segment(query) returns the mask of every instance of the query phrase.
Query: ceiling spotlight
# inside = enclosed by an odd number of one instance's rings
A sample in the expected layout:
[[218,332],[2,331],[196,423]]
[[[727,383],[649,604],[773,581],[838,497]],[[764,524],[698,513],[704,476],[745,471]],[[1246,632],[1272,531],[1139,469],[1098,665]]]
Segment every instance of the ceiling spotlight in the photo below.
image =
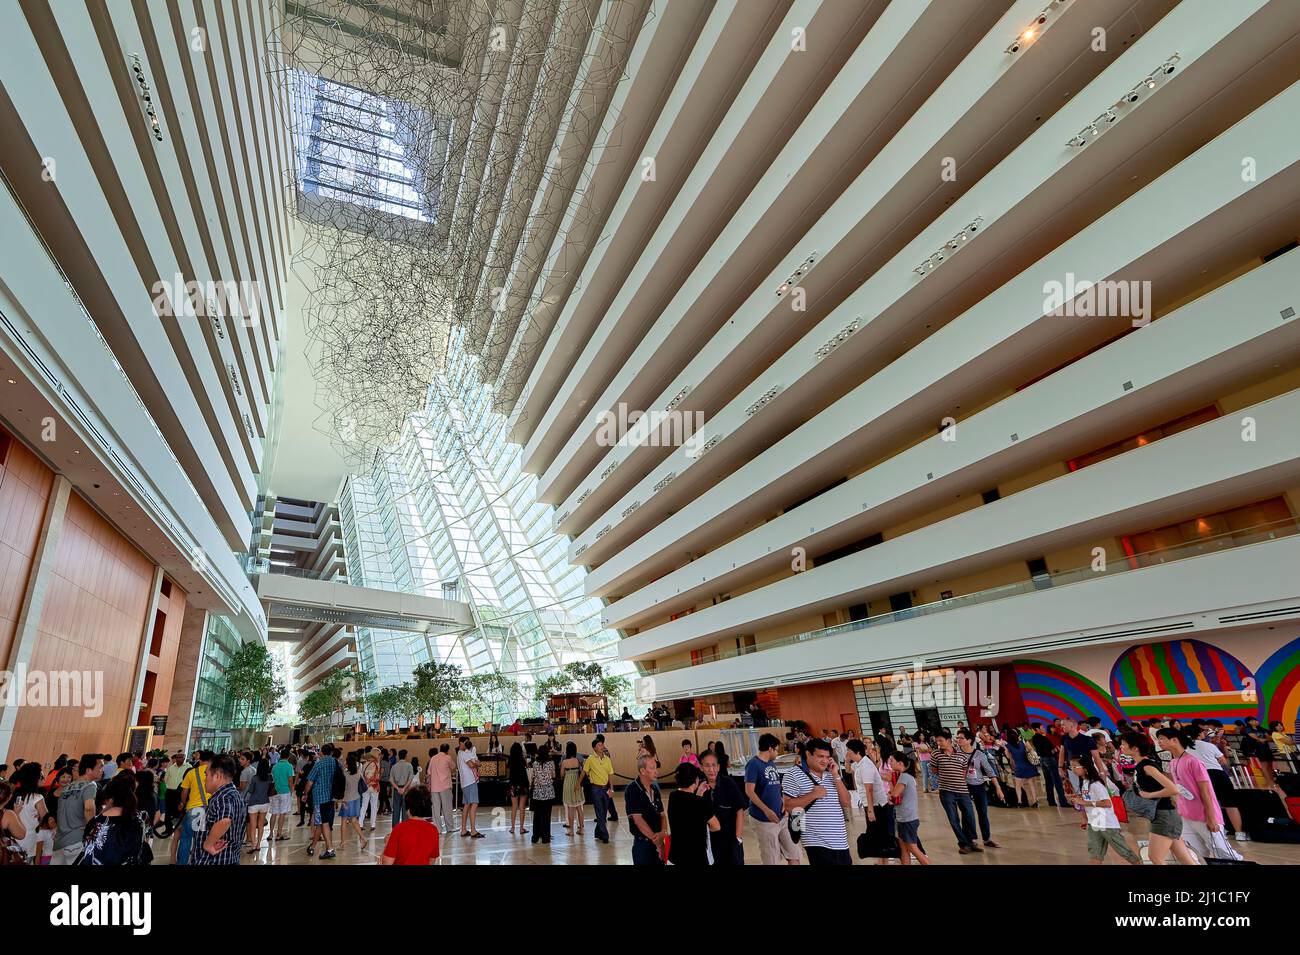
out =
[[913,269],[914,273],[923,276],[930,272],[945,260],[945,249],[955,253],[967,239],[977,231],[983,221],[982,217],[977,217],[945,243],[943,247],[931,254],[928,258]]
[[1041,36],[1048,24],[1049,16],[1057,13],[1071,0],[1052,0],[1052,2],[1037,15],[1031,23],[1018,33],[1006,50],[1010,54],[1017,53]]
[[1101,115],[1095,119],[1078,134],[1067,141],[1067,146],[1077,148],[1085,146],[1100,135],[1099,126],[1104,127],[1112,125],[1125,114],[1126,108],[1140,101],[1144,87],[1149,90],[1156,88],[1160,81],[1174,71],[1180,59],[1179,53],[1174,53],[1156,70],[1148,74]]

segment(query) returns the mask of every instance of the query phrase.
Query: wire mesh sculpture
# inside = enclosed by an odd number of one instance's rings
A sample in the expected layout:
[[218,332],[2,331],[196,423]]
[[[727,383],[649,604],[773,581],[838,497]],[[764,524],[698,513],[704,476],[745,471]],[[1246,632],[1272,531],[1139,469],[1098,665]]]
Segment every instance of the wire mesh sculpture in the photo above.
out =
[[297,241],[291,269],[305,290],[304,317],[307,352],[314,366],[321,423],[343,455],[361,468],[397,437],[408,415],[424,407],[432,377],[443,368],[451,329],[463,329],[462,346],[480,358],[476,372],[516,395],[528,363],[506,359],[522,347],[537,349],[543,335],[528,326],[540,275],[557,267],[550,253],[564,222],[572,232],[584,216],[603,215],[580,200],[592,150],[617,128],[610,106],[632,40],[649,7],[645,0],[288,0],[269,44],[273,69],[282,71],[296,164]]

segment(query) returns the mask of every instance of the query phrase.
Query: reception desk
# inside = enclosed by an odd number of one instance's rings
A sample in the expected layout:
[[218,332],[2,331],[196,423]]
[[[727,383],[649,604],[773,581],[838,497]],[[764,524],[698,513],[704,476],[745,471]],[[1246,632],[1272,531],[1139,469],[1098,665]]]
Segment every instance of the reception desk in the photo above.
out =
[[[609,732],[605,733],[606,749],[613,762],[615,774],[615,786],[621,788],[636,776],[636,758],[640,741],[648,734],[654,743],[660,763],[659,779],[670,782],[680,760],[683,740],[690,739],[697,757],[711,741],[722,740],[734,768],[742,765],[755,752],[758,735],[767,731],[782,736],[785,730],[778,729],[715,729],[627,732]],[[430,749],[437,750],[442,743],[450,744],[454,758],[457,736],[446,736],[414,739],[397,737],[347,741],[335,744],[345,753],[360,752],[366,747],[406,750],[408,758],[417,756],[422,771],[427,764]],[[556,737],[562,752],[569,742],[575,743],[579,758],[584,759],[592,752],[593,733],[560,733]],[[498,734],[498,740],[506,753],[513,744],[526,742],[524,735]],[[478,754],[486,753],[490,734],[469,733]],[[544,733],[534,733],[532,739],[539,745],[547,739]]]

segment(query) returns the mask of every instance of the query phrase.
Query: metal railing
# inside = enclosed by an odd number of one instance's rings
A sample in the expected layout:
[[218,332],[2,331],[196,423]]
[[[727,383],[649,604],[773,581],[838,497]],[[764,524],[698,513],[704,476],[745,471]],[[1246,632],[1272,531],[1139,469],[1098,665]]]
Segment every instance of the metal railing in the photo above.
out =
[[698,663],[688,662],[646,669],[646,675],[654,675],[782,647],[786,647],[847,633],[865,630],[916,617],[920,617],[1099,578],[1277,539],[1300,532],[1300,519],[1289,518],[1203,538],[1172,547],[1125,555],[1117,560],[1108,560],[1100,571],[1089,565],[1055,573],[1038,575],[1029,580],[953,597],[839,625],[800,633],[744,647],[722,650],[707,654]]

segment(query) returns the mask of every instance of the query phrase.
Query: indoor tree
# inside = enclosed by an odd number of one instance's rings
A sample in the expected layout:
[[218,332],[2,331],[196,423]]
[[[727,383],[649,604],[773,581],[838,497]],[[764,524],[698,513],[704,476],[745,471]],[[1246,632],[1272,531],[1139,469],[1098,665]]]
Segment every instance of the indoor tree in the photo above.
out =
[[275,661],[265,645],[258,643],[244,643],[232,656],[224,671],[224,678],[232,707],[231,722],[234,727],[253,727],[279,706],[286,694],[286,689],[278,673]]
[[464,676],[458,665],[440,662],[427,662],[418,665],[413,672],[414,691],[420,702],[419,713],[433,715],[435,723],[440,723],[442,714],[452,708],[459,700],[463,693]]

